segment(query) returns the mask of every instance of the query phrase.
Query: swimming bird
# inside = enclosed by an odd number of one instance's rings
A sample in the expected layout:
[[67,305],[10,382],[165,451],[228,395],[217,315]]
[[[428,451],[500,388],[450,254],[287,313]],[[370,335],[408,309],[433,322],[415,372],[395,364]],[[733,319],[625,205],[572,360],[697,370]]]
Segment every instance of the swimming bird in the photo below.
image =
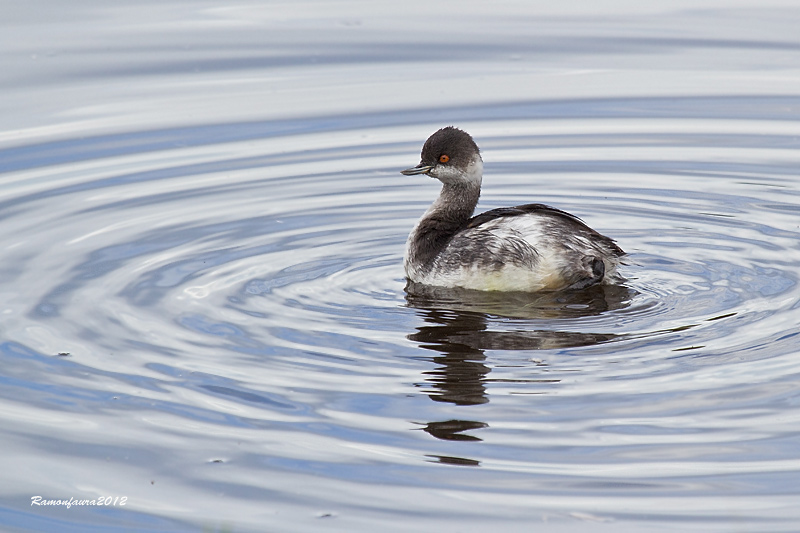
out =
[[411,231],[407,241],[404,262],[405,273],[409,282],[430,286],[491,291],[518,291],[531,292],[581,289],[598,284],[622,281],[616,271],[624,252],[614,241],[590,228],[578,217],[550,206],[536,203],[496,209],[473,216],[480,194],[483,175],[483,163],[478,146],[469,134],[450,125],[433,133],[423,145],[420,164],[400,172],[405,175],[423,174],[437,179],[443,184],[440,194]]

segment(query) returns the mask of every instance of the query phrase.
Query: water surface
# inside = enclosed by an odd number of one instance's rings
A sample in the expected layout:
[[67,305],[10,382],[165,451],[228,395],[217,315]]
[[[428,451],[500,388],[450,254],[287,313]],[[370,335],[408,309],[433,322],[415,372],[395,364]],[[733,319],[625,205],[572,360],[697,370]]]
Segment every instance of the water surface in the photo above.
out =
[[[488,7],[261,4],[85,3],[65,11],[48,1],[46,13],[15,5],[2,23],[0,166],[0,295],[0,413],[4,451],[0,520],[8,530],[406,531],[410,529],[552,531],[730,530],[793,531],[800,520],[800,363],[798,357],[800,234],[800,88],[798,11],[791,3],[679,4],[605,2],[568,10],[537,3]],[[435,181],[398,172],[417,163],[423,140],[449,123],[470,131],[481,146],[487,172],[479,210],[535,201],[573,212],[627,250],[626,284],[569,294],[467,294],[450,291],[407,292],[402,270],[404,238],[438,191]],[[127,497],[124,507],[31,507],[35,494],[47,499]]]

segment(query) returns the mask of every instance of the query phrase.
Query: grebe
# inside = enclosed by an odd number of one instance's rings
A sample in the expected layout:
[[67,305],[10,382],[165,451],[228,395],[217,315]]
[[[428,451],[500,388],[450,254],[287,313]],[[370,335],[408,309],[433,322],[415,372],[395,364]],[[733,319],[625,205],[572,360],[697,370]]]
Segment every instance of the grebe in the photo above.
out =
[[624,252],[610,239],[590,228],[574,215],[543,204],[530,204],[491,210],[472,217],[480,195],[483,169],[483,163],[478,146],[469,134],[454,127],[445,127],[432,134],[423,145],[420,165],[400,172],[405,175],[425,174],[443,182],[440,194],[410,233],[406,247],[404,266],[408,281],[422,285],[490,291],[522,291],[529,292],[580,289],[601,283],[621,282],[616,269]]

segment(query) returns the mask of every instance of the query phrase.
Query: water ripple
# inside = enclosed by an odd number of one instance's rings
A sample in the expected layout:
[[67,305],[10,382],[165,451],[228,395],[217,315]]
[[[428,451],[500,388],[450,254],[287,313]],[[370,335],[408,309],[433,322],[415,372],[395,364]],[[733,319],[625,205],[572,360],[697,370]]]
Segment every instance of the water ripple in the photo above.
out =
[[[709,513],[722,513],[729,487],[753,497],[748,513],[765,518],[759,476],[779,476],[776,501],[793,493],[788,480],[800,470],[788,421],[797,418],[797,339],[800,194],[795,189],[798,121],[777,110],[799,103],[789,98],[712,99],[553,101],[449,110],[463,119],[485,150],[486,175],[481,209],[540,200],[575,213],[627,249],[624,284],[567,294],[477,294],[463,291],[405,290],[401,259],[407,233],[438,191],[435,182],[400,176],[396,171],[415,163],[421,141],[435,128],[428,110],[321,119],[214,125],[132,133],[31,145],[5,150],[3,188],[4,306],[3,383],[8,407],[20,393],[30,401],[15,417],[21,442],[51,454],[65,440],[102,442],[104,456],[126,456],[152,440],[156,460],[200,446],[172,474],[187,496],[208,498],[190,487],[207,483],[247,497],[268,492],[292,502],[281,486],[314,477],[328,494],[319,501],[343,509],[378,482],[399,499],[407,483],[446,492],[458,502],[500,493],[505,498],[566,498],[573,510],[587,497],[606,515],[622,519],[626,511],[608,494],[637,500],[643,511],[686,518],[703,514],[674,503],[699,498]],[[726,105],[751,103],[750,132],[719,117]],[[33,420],[54,429],[53,442],[34,443]],[[430,468],[456,467],[450,479],[431,472]],[[503,499],[494,512],[518,505]],[[92,459],[76,453],[78,463],[92,465]],[[200,464],[222,470],[197,473]]]

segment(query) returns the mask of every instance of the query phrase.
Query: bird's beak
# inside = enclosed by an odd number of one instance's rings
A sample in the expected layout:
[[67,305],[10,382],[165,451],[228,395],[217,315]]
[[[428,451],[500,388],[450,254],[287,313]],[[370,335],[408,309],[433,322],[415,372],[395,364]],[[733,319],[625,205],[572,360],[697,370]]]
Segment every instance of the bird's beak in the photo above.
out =
[[406,175],[410,175],[427,174],[433,169],[433,165],[424,165],[421,163],[415,167],[409,168],[401,171],[401,174]]

